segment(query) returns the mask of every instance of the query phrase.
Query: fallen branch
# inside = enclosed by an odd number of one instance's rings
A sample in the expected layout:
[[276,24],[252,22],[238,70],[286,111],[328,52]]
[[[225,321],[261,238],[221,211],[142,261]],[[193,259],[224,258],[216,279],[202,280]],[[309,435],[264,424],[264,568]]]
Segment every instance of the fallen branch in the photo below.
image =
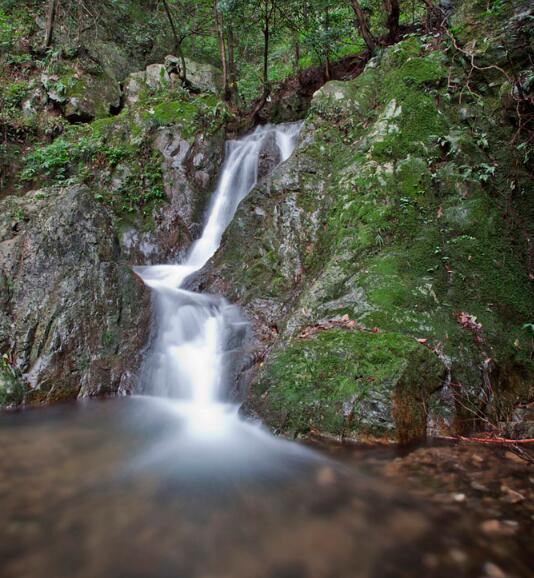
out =
[[452,441],[457,441],[474,443],[491,444],[516,445],[521,445],[534,444],[534,438],[520,439],[515,440],[513,439],[503,438],[499,437],[495,438],[480,438],[460,436],[437,436],[437,439],[442,439]]

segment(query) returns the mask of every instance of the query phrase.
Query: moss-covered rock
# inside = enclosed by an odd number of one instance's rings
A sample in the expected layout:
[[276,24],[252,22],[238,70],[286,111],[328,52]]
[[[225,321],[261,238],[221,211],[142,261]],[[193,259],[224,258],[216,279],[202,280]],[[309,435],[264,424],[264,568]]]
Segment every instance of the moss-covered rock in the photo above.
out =
[[[209,283],[241,302],[256,325],[260,348],[272,352],[251,388],[249,405],[279,428],[302,432],[312,427],[332,433],[351,433],[358,436],[393,433],[403,441],[423,436],[429,407],[456,430],[469,429],[483,415],[496,422],[510,414],[513,404],[528,395],[533,379],[530,337],[523,327],[531,319],[534,303],[528,264],[528,240],[532,217],[532,184],[526,177],[528,167],[514,160],[513,127],[507,127],[498,104],[499,85],[488,79],[485,98],[466,97],[460,83],[466,72],[437,47],[412,37],[388,49],[370,63],[364,73],[353,81],[328,83],[315,94],[295,155],[274,174],[271,182],[255,190],[240,209],[215,259]],[[360,360],[366,366],[365,375],[376,377],[388,366],[390,387],[376,386],[384,402],[380,418],[363,405],[355,405],[351,425],[343,414],[343,403],[359,397],[361,383],[348,370]],[[297,338],[303,327],[326,323],[347,316],[364,328],[380,330],[379,337],[367,330],[357,334],[329,333],[309,342]],[[450,404],[425,403],[443,373],[443,386],[454,390],[454,416],[450,422]],[[415,358],[398,349],[404,343],[421,351]],[[401,372],[403,387],[391,385]],[[367,390],[374,395],[373,381]],[[448,82],[452,74],[458,85]],[[405,374],[398,367],[410,367]]]
[[324,431],[341,436],[359,436],[390,437],[405,441],[424,436],[426,428],[426,408],[431,393],[440,387],[444,367],[433,353],[415,340],[401,334],[391,333],[368,333],[331,329],[310,338],[293,340],[289,346],[280,348],[270,357],[262,371],[257,388],[261,394],[255,409],[266,416],[269,423],[279,428],[296,432],[312,430]]
[[0,358],[0,407],[5,406],[9,407],[22,403],[25,397],[26,389],[21,376],[19,372],[8,363],[7,356],[5,355]]
[[[176,260],[198,233],[208,194],[222,161],[224,140],[218,110],[211,114],[211,97],[158,89],[145,92],[139,105],[127,107],[119,115],[102,118],[86,124],[72,126],[49,144],[35,148],[26,154],[19,184],[41,188],[0,199],[0,351],[11,363],[0,368],[0,405],[57,401],[82,396],[123,393],[134,389],[140,353],[150,330],[149,293],[132,271],[132,266]],[[180,105],[169,118],[161,119],[146,111],[164,104],[170,95]]]

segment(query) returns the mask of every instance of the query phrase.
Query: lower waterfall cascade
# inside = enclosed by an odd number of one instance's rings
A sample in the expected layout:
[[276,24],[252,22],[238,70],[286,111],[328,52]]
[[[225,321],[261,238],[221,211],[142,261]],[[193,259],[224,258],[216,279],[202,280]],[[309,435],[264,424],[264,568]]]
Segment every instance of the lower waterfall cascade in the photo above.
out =
[[286,161],[294,151],[301,124],[297,123],[259,126],[250,134],[238,140],[229,140],[226,145],[226,155],[217,186],[208,209],[205,223],[201,236],[192,245],[183,263],[137,267],[135,271],[153,291],[154,315],[154,331],[152,341],[141,370],[141,388],[144,393],[186,402],[189,409],[202,410],[221,408],[217,404],[225,399],[228,369],[236,352],[228,343],[242,342],[248,329],[248,323],[241,314],[238,307],[229,303],[222,297],[195,293],[184,288],[189,278],[206,264],[219,247],[223,233],[232,220],[239,204],[258,182],[260,156],[267,147],[272,147],[280,163]]
[[[106,578],[111,575],[126,578],[229,578],[369,578],[530,577],[529,532],[512,535],[511,530],[522,528],[529,513],[526,498],[513,513],[521,522],[508,521],[507,497],[528,496],[528,474],[519,487],[518,464],[486,447],[462,445],[397,448],[391,444],[354,445],[317,437],[296,441],[274,435],[262,425],[241,417],[231,395],[237,360],[242,359],[250,329],[239,308],[221,297],[189,291],[189,279],[213,257],[238,205],[274,162],[288,160],[297,139],[299,124],[261,127],[242,139],[228,142],[226,159],[208,211],[204,230],[181,264],[138,267],[137,272],[153,292],[154,313],[152,338],[144,358],[138,395],[54,405],[47,408],[6,414],[0,422],[0,443],[5,474],[0,475],[0,525],[4,531],[0,542],[1,578]],[[467,483],[470,471],[477,486]],[[495,527],[505,529],[502,536],[495,533]]]

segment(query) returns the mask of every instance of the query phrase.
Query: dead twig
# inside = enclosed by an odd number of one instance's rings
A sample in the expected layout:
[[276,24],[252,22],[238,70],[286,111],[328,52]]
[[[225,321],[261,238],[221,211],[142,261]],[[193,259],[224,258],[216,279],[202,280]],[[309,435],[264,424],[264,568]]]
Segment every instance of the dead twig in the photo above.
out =
[[436,439],[440,439],[452,441],[456,441],[472,443],[510,445],[512,446],[517,445],[525,445],[534,444],[534,438],[520,439],[517,440],[499,437],[491,438],[469,437],[462,436],[458,435],[459,436],[437,436]]

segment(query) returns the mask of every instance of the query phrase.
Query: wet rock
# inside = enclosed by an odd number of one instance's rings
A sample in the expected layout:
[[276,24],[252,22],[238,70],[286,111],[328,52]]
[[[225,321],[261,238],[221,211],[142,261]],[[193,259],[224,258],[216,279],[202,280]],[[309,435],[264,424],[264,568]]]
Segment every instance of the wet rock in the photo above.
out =
[[316,478],[317,484],[322,487],[332,486],[336,481],[336,475],[334,469],[328,466],[323,466],[318,470]]
[[[263,417],[277,429],[306,432],[314,429],[335,435],[403,437],[404,441],[421,435],[421,422],[430,418],[433,433],[461,430],[473,417],[456,398],[482,399],[488,383],[492,384],[493,400],[478,411],[511,413],[513,401],[528,397],[532,373],[527,335],[519,336],[516,346],[507,328],[528,322],[533,303],[526,269],[519,259],[504,263],[500,256],[513,253],[507,226],[492,200],[499,192],[490,181],[467,187],[456,161],[443,161],[443,152],[434,135],[445,134],[465,166],[480,167],[481,157],[472,134],[466,135],[455,108],[436,106],[435,94],[445,92],[447,65],[436,52],[426,52],[417,39],[410,39],[388,49],[354,81],[328,83],[315,94],[294,155],[243,201],[203,284],[210,290],[227,289],[229,298],[242,304],[255,327],[259,362],[246,373],[252,383],[247,408]],[[317,336],[320,344],[300,343],[299,336],[306,327],[329,323],[346,315],[364,329],[358,339],[350,331],[330,336],[340,344],[326,347],[326,337]],[[395,358],[414,366],[410,386],[396,387],[393,372],[384,377]],[[460,313],[475,317],[481,328],[477,337],[457,320]],[[416,361],[400,351],[411,339],[424,351]],[[504,154],[500,168],[511,178],[513,151],[496,146]],[[374,331],[383,336],[377,355],[371,353]],[[488,271],[498,271],[502,284]],[[502,142],[501,134],[492,134],[496,142]]]
[[200,134],[192,140],[184,138],[178,126],[159,129],[154,144],[155,148],[163,155],[162,167],[165,190],[169,203],[156,214],[158,235],[161,239],[166,238],[164,244],[169,247],[178,247],[177,239],[173,238],[181,232],[190,240],[197,237],[200,233],[204,212],[224,154],[224,141],[221,132],[208,138]]
[[12,367],[8,361],[7,356],[0,357],[0,406],[7,406],[7,407],[20,404],[24,399],[26,389],[20,373],[16,368]]
[[258,179],[261,181],[273,172],[273,170],[280,162],[280,153],[276,141],[276,135],[272,134],[266,141],[261,151],[260,150],[258,169]]
[[[26,401],[39,402],[116,391],[128,370],[135,370],[139,349],[146,339],[148,294],[121,259],[112,221],[105,208],[95,202],[89,188],[82,186],[72,186],[49,191],[46,200],[36,200],[32,191],[20,199],[6,199],[3,203],[3,211],[12,209],[14,204],[26,213],[27,219],[16,232],[5,217],[0,222],[0,272],[11,281],[10,300],[1,311],[11,322],[8,344],[13,367],[21,374],[28,390],[25,394]],[[127,380],[126,389],[133,387],[132,380]]]
[[468,560],[468,555],[464,552],[463,551],[456,548],[449,550],[449,556],[456,564],[460,565],[460,566],[465,564]]
[[514,521],[502,521],[494,519],[484,521],[481,525],[481,529],[485,534],[492,535],[501,535],[508,536],[516,534],[518,527],[518,523]]
[[471,487],[475,490],[482,492],[488,492],[489,490],[489,488],[488,487],[484,485],[479,483],[479,482],[474,481],[472,482],[471,483]]

